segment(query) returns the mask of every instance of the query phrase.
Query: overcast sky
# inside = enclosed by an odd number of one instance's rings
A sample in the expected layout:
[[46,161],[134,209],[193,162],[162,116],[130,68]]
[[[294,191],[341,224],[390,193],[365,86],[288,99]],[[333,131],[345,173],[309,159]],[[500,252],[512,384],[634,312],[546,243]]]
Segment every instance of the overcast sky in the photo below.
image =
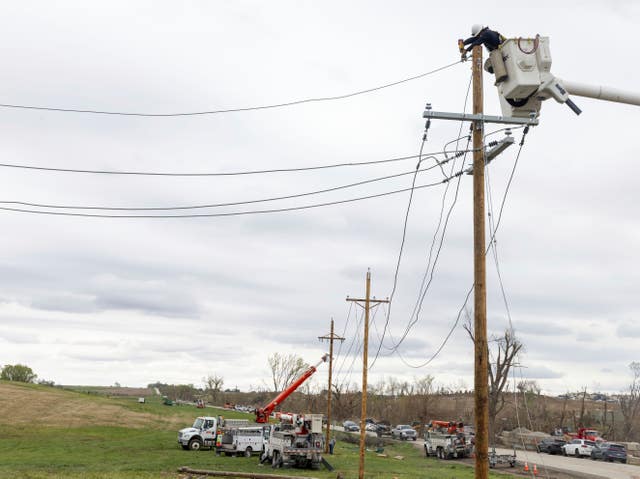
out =
[[[141,386],[154,381],[198,384],[210,372],[223,376],[227,387],[261,387],[268,383],[267,357],[276,352],[295,353],[314,364],[327,348],[316,337],[328,333],[331,316],[347,338],[335,365],[339,380],[360,381],[360,362],[345,354],[358,348],[357,316],[344,298],[363,296],[367,267],[372,271],[372,294],[379,298],[390,296],[409,193],[287,213],[187,219],[101,219],[0,212],[0,364],[28,363],[40,377],[64,384]],[[565,79],[639,92],[639,66],[634,59],[640,4],[630,1],[532,2],[530,8],[518,8],[513,2],[333,1],[222,2],[155,2],[4,2],[0,19],[2,71],[0,103],[131,112],[172,113],[245,107],[350,93],[414,76],[457,61],[457,38],[468,37],[472,23],[486,23],[510,37],[550,36],[554,74]],[[629,381],[627,364],[640,359],[638,317],[640,237],[637,143],[638,107],[575,97],[584,114],[577,118],[566,106],[549,101],[543,105],[540,125],[529,133],[508,194],[497,239],[500,269],[515,330],[526,346],[517,375],[537,380],[547,394],[582,389],[619,392]],[[421,115],[426,101],[436,110],[461,112],[470,78],[470,62],[417,80],[352,98],[267,110],[190,117],[126,117],[0,108],[0,163],[49,167],[123,171],[222,172],[303,167],[417,155],[424,126]],[[76,206],[163,207],[243,201],[308,192],[414,170],[416,161],[291,173],[217,177],[152,177],[58,173],[0,167],[1,200]],[[432,357],[456,319],[472,281],[472,178],[464,175],[419,319],[396,355],[382,354],[372,369],[369,382],[433,375],[439,385],[473,387],[472,345],[460,322],[442,352],[425,368],[411,368]],[[408,323],[420,289],[445,190],[445,185],[415,191],[389,329],[396,340]],[[293,207],[357,197],[410,187],[411,175],[330,193],[275,202],[195,211],[207,213]],[[489,334],[498,334],[509,325],[493,259],[487,258]],[[513,146],[491,164],[489,174],[495,209],[501,202],[518,148]],[[424,152],[439,151],[459,134],[459,123],[434,120]],[[501,114],[492,78],[485,74],[485,112]],[[371,332],[371,356],[384,326],[384,309],[378,309]],[[418,185],[441,180],[440,170],[420,173]],[[449,185],[445,213],[453,201],[456,183]],[[319,386],[327,380],[324,365],[314,379]]]

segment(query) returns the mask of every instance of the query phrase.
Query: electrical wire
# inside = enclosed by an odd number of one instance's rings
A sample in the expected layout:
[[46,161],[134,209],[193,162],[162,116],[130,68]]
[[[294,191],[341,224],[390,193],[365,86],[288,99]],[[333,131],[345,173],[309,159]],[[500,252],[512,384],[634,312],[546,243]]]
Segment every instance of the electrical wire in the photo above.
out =
[[[430,249],[426,272],[419,290],[422,292],[426,278],[428,274],[434,246],[442,220],[442,217],[447,194],[449,187],[449,183],[447,183],[443,196],[441,209],[437,227],[433,237]],[[432,279],[435,266],[441,250],[447,225],[454,206],[457,201],[461,178],[459,176],[454,200],[449,210],[443,230],[439,247],[433,266],[430,280],[420,302],[420,307],[425,296]],[[390,349],[392,353],[397,351],[398,347],[406,337],[411,328],[418,320],[416,315],[416,321],[412,323],[414,315],[416,312],[416,307],[414,307],[410,321],[402,337],[398,343],[394,340],[390,330],[388,331],[393,345]],[[389,326],[391,310],[391,304],[390,304],[381,341],[378,347],[372,366],[376,361],[384,344],[384,338]],[[461,122],[459,132],[457,138],[445,144],[443,150],[446,151],[449,144],[456,142],[456,151],[452,158],[448,158],[446,154],[447,159],[454,159],[459,157],[458,144],[458,140],[463,137],[460,136],[464,122]],[[470,76],[465,96],[463,111],[466,111],[470,91],[472,82],[472,76]],[[399,267],[399,260],[398,262],[395,275],[393,292],[395,292]],[[451,166],[450,176],[452,175],[455,165],[455,160]],[[467,135],[467,146],[465,150],[468,148],[471,137]],[[463,165],[466,157],[466,151],[464,152]],[[403,237],[402,247],[404,243],[404,232]],[[405,231],[406,229],[406,218],[405,220]]]
[[[417,173],[431,170],[439,165],[433,165],[433,166],[422,169],[374,178],[353,183],[303,193],[267,198],[252,200],[221,203],[215,203],[196,205],[191,205],[160,207],[124,207],[61,205],[18,201],[12,200],[0,200],[0,204],[7,204],[40,208],[59,209],[94,210],[121,211],[162,211],[200,209],[235,206],[268,202],[298,198],[331,192],[337,191],[413,174],[415,184],[415,177]],[[444,163],[449,160],[443,160]]]
[[[347,317],[346,319],[344,328],[341,337],[345,338],[346,331],[348,327],[353,307],[353,302],[349,302],[349,307]],[[340,341],[339,344],[338,350],[336,353],[336,361],[340,354],[344,341]]]
[[[228,217],[288,212],[295,211],[299,211],[341,204],[345,204],[364,200],[388,196],[405,192],[410,190],[410,188],[406,188],[397,190],[342,200],[299,206],[280,208],[221,213],[208,213],[173,215],[113,215],[86,213],[77,213],[53,211],[49,211],[31,210],[22,208],[0,207],[0,210],[20,213],[75,217],[94,218],[135,219],[135,218],[154,219],[198,218]],[[450,178],[437,182],[415,186],[416,189],[428,188],[438,186],[450,180]]]
[[[342,163],[304,167],[268,169],[230,172],[204,172],[200,173],[192,172],[170,172],[136,171],[100,170],[82,169],[77,169],[54,167],[45,167],[29,165],[4,163],[0,163],[0,167],[18,169],[64,173],[96,174],[105,175],[115,175],[177,177],[218,177],[279,173],[300,172],[345,167],[352,167],[383,164],[387,163],[403,161],[418,158],[418,155],[412,155],[380,160]],[[425,153],[426,156],[446,155],[446,151]]]
[[[455,321],[439,347],[433,355],[424,362],[418,365],[412,365],[407,363],[403,357],[399,354],[398,350],[395,351],[403,362],[409,367],[418,368],[424,367],[431,363],[440,353],[442,351],[457,327],[462,313],[468,302],[470,296],[474,289],[474,285],[472,284],[458,313]],[[525,138],[528,132],[528,128],[525,127],[516,157],[501,203],[500,212],[496,223],[490,238],[490,245],[493,241],[501,222],[504,207],[510,186],[511,186],[525,140]],[[485,251],[485,257],[488,252],[489,247]]]
[[69,113],[76,113],[100,115],[122,116],[145,117],[175,117],[198,116],[252,111],[272,109],[287,107],[309,103],[332,101],[345,99],[374,92],[428,76],[447,69],[461,63],[460,59],[455,62],[424,73],[382,85],[341,95],[311,98],[297,100],[280,103],[247,107],[223,109],[189,112],[165,113],[150,113],[136,112],[108,111],[89,109],[84,109],[66,108],[4,103],[0,104],[0,108],[30,110]]

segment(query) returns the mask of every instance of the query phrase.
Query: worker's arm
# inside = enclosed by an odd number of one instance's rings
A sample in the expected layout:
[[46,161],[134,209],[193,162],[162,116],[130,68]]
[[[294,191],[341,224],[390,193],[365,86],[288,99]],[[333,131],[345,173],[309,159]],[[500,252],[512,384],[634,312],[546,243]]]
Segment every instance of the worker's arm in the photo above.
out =
[[472,47],[476,45],[480,45],[482,44],[482,40],[480,36],[473,36],[468,38],[462,43],[465,45],[471,44]]

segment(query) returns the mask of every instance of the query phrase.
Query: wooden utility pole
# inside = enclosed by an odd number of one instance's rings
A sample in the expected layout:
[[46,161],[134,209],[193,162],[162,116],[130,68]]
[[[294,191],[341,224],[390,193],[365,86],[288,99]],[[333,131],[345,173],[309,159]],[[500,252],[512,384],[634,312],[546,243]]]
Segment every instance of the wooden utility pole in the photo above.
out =
[[369,312],[371,308],[371,302],[376,306],[382,303],[389,303],[389,300],[380,300],[370,299],[370,290],[371,274],[368,269],[366,277],[366,292],[365,299],[352,299],[347,296],[347,301],[353,301],[360,306],[363,306],[359,303],[364,302],[364,309],[365,313],[364,324],[363,351],[362,393],[362,400],[360,430],[359,472],[358,479],[364,479],[365,448],[366,426],[367,379],[368,361],[368,343],[369,321]]
[[335,340],[344,341],[345,338],[334,334],[334,321],[332,317],[331,322],[330,333],[331,334],[319,337],[320,341],[329,340],[330,347],[329,358],[328,390],[327,391],[327,416],[326,437],[324,450],[325,454],[329,452],[329,446],[331,427],[331,419],[332,377],[333,344]]
[[[477,479],[487,479],[489,466],[488,461],[489,436],[488,421],[488,353],[486,310],[486,272],[485,249],[485,206],[484,183],[485,154],[484,143],[484,122],[476,119],[473,123],[473,156],[474,266],[474,342],[475,372],[474,376],[476,437],[475,444],[476,453],[475,468]],[[483,64],[482,45],[473,47],[472,64],[473,92],[473,114],[483,115]]]

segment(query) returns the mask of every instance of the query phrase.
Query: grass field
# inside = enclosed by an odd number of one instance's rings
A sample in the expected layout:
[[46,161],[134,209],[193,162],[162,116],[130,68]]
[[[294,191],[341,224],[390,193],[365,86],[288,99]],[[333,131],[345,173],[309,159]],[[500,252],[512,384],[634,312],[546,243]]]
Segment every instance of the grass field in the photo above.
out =
[[[246,414],[222,410],[208,409],[204,410],[189,406],[163,406],[158,397],[147,397],[146,404],[138,404],[135,398],[110,398],[99,395],[39,386],[0,382],[0,478],[27,478],[36,479],[89,478],[122,479],[127,478],[173,478],[186,477],[177,472],[178,467],[185,466],[200,469],[274,473],[274,469],[258,465],[258,458],[216,456],[212,451],[184,451],[177,445],[177,430],[190,425],[196,416],[204,414],[252,418]],[[366,459],[366,478],[426,479],[473,478],[473,469],[455,463],[426,459],[414,445],[405,443],[386,447],[385,452],[389,457],[377,457],[374,452],[368,452]],[[336,454],[326,457],[345,479],[357,477],[358,463],[358,445],[340,441],[336,444]],[[314,477],[322,479],[335,478],[336,472],[295,470],[288,471],[293,475]],[[397,455],[404,456],[402,460],[394,459]]]

